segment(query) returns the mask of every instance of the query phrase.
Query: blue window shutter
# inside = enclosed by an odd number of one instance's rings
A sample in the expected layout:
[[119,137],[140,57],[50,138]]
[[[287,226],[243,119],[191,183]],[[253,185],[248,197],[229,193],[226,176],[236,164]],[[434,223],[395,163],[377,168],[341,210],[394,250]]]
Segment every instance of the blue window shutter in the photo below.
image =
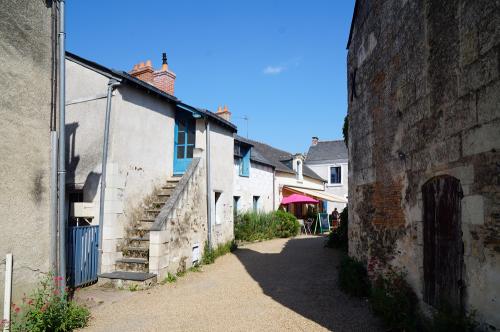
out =
[[250,148],[246,149],[245,148],[244,154],[242,160],[242,176],[249,176],[250,162]]

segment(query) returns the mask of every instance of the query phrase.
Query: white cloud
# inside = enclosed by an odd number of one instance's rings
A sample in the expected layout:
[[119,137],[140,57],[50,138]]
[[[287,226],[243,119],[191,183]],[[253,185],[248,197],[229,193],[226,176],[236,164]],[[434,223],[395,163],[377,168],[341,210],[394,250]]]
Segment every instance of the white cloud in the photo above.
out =
[[287,68],[283,66],[267,66],[263,71],[264,74],[269,75],[275,75],[279,74],[285,70]]
[[290,59],[287,61],[278,65],[268,65],[265,69],[264,67],[263,73],[267,75],[277,75],[287,70],[291,67],[297,67],[301,61],[301,57],[297,57]]

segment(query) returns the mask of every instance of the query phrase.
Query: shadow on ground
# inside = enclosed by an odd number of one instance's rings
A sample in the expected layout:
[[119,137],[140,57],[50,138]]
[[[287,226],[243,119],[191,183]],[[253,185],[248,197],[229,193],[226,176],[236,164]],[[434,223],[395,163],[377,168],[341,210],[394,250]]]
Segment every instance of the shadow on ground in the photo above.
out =
[[375,331],[380,330],[379,322],[370,314],[366,300],[349,297],[338,289],[337,282],[337,268],[342,254],[338,251],[324,247],[325,237],[303,237],[289,240],[280,253],[263,253],[244,247],[234,252],[254,280],[258,282],[264,293],[288,308],[330,330],[337,331]]

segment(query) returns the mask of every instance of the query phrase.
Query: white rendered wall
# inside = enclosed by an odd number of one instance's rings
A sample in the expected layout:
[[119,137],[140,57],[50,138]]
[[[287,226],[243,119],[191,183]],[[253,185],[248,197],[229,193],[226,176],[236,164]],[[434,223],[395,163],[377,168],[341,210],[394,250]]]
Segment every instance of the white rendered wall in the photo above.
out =
[[[322,164],[307,164],[308,167],[321,177],[328,181],[325,185],[325,190],[330,193],[340,196],[344,198],[348,198],[348,162],[330,162]],[[329,184],[330,176],[330,167],[341,167],[341,184]],[[328,202],[328,213],[331,213],[336,207],[340,213],[347,204],[345,203]]]
[[311,178],[304,175],[302,181],[298,181],[295,174],[287,173],[276,171],[275,188],[275,209],[278,208],[283,197],[282,192],[283,186],[290,186],[303,188],[317,190],[324,190],[325,188],[324,184],[322,181]]
[[238,207],[238,211],[253,211],[253,196],[259,196],[259,204],[258,208],[260,211],[269,212],[273,210],[273,168],[268,166],[252,162],[250,164],[249,177],[239,176],[239,165],[237,160],[234,160],[234,191],[233,196],[239,196]]

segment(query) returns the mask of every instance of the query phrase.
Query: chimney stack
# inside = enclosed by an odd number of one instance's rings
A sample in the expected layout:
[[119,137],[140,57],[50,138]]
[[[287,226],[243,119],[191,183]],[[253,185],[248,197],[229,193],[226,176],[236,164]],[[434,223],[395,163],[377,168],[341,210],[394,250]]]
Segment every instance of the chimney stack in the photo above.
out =
[[221,117],[228,121],[230,121],[231,117],[231,112],[229,112],[228,108],[226,105],[222,108],[223,107],[219,106],[217,111],[216,114]]
[[310,145],[315,146],[316,146],[319,140],[319,138],[317,137],[312,137],[312,144]]
[[133,76],[137,78],[154,86],[160,90],[171,95],[174,95],[174,85],[176,77],[175,73],[168,70],[168,64],[167,57],[166,53],[162,53],[162,66],[160,70],[155,71],[152,66],[150,59],[145,64],[142,62],[139,64],[134,65],[133,69],[129,73]]

